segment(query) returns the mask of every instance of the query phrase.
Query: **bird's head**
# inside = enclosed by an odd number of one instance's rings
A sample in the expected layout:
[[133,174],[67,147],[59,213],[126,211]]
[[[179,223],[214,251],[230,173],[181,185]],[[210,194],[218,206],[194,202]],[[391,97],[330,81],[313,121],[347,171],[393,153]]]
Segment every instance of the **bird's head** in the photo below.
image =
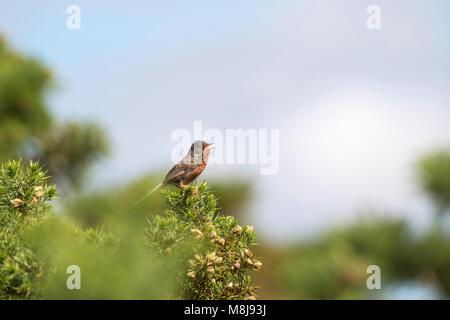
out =
[[188,161],[194,161],[194,163],[206,163],[208,160],[209,154],[211,149],[212,149],[211,145],[214,143],[208,143],[204,141],[200,140],[196,140],[192,145],[189,152],[188,157],[191,159]]
[[215,143],[208,143],[199,139],[192,144],[191,149],[190,147],[191,152],[196,153],[196,154],[204,151],[208,151],[214,148],[210,147]]

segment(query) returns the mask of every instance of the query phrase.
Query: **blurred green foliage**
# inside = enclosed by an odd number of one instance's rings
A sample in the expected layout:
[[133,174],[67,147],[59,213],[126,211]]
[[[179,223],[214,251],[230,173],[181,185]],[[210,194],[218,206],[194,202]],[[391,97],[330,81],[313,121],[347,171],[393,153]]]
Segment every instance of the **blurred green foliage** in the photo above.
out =
[[[381,218],[388,215],[372,213],[364,218],[347,225],[332,229],[315,239],[288,246],[283,249],[266,249],[269,254],[262,252],[268,265],[273,265],[273,269],[261,275],[268,278],[258,280],[271,289],[282,297],[301,299],[356,299],[381,298],[382,292],[368,289],[365,282],[369,276],[366,272],[367,266],[376,265],[381,268],[383,285],[396,284],[412,280],[418,283],[433,286],[443,298],[450,296],[450,233],[442,227],[444,220],[438,220],[438,225],[432,224],[420,232],[414,229],[404,220]],[[450,194],[450,152],[445,148],[421,157],[416,168],[420,183],[424,191],[431,196],[437,208],[438,215],[448,209]],[[261,292],[264,298],[274,293]]]
[[[144,228],[132,232],[128,230],[118,234],[103,228],[81,230],[69,219],[53,215],[49,215],[27,230],[23,237],[29,244],[35,254],[45,261],[45,267],[43,272],[48,274],[46,281],[43,286],[42,297],[48,299],[166,299],[174,286],[173,277],[166,276],[177,272],[163,261],[149,252],[144,245]],[[66,285],[68,277],[67,268],[72,265],[79,266],[81,273],[81,290],[69,290]]]
[[[144,220],[151,215],[163,211],[164,204],[160,197],[159,191],[154,193],[144,201],[135,206],[136,201],[139,199],[161,181],[163,177],[163,172],[141,176],[136,180],[122,184],[105,187],[99,190],[89,190],[88,192],[78,193],[71,196],[64,200],[63,204],[65,209],[65,214],[71,217],[84,227],[94,227],[109,225],[117,225],[118,220],[124,225],[120,228],[132,228],[139,227]],[[218,202],[218,207],[222,214],[235,216],[240,218],[246,214],[248,197],[250,193],[250,187],[249,183],[236,179],[233,183],[229,182],[215,181],[210,183],[210,187]]]
[[2,39],[0,39],[0,148],[0,160],[5,160],[16,157],[19,152],[26,142],[32,137],[47,130],[51,124],[51,117],[44,103],[44,97],[51,85],[51,72],[31,58],[24,58],[10,50]]
[[404,221],[385,218],[367,218],[349,225],[330,231],[320,238],[313,241],[300,244],[285,251],[275,272],[281,287],[287,289],[293,297],[304,299],[363,299],[381,297],[377,290],[369,290],[366,285],[366,279],[371,275],[366,273],[367,266],[376,265],[381,269],[383,285],[397,283],[411,279],[416,279],[423,283],[435,284],[439,282],[439,289],[450,295],[450,288],[448,284],[450,265],[450,236],[431,232],[420,236],[416,235]]
[[218,205],[221,210],[222,214],[233,216],[243,223],[248,221],[248,208],[247,208],[249,200],[252,196],[252,188],[249,181],[243,180],[237,177],[233,177],[233,180],[214,180],[209,182],[210,188],[214,193],[218,200]]
[[421,157],[417,164],[418,179],[421,187],[433,200],[437,207],[439,213],[443,213],[450,208],[450,148],[445,148],[445,149],[430,153]]
[[39,62],[32,58],[25,57],[16,53],[9,48],[4,40],[0,38],[0,161],[27,157],[42,162],[54,182],[63,183],[70,186],[78,186],[85,172],[93,162],[108,153],[108,144],[104,132],[95,124],[89,124],[71,122],[67,123],[60,123],[54,119],[45,103],[45,98],[54,85],[51,72]]
[[99,159],[108,154],[109,150],[107,140],[103,131],[99,126],[93,123],[78,123],[73,121],[62,124],[56,124],[38,136],[30,146],[29,151],[31,158],[38,160],[44,164],[50,175],[60,188],[64,185],[68,187],[80,187],[85,173],[92,164]]

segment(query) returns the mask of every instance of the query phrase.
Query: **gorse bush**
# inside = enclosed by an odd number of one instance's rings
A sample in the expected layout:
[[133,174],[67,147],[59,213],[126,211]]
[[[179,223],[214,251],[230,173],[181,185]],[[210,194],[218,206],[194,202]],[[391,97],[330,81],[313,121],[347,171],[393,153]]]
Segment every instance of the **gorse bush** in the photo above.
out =
[[[141,279],[154,280],[155,261],[145,255],[142,244],[142,237],[139,243],[136,238],[126,237],[126,242],[119,236],[101,228],[83,230],[69,219],[61,215],[53,214],[49,202],[56,194],[56,188],[47,184],[47,176],[37,163],[31,162],[27,167],[20,162],[11,161],[1,166],[0,175],[0,299],[63,299],[146,298],[160,298],[160,292]],[[69,265],[76,265],[80,267],[83,275],[81,279],[83,290],[69,290],[66,285],[67,275],[66,270]]]
[[149,225],[147,229],[148,243],[150,249],[171,264],[177,264],[179,271],[177,275],[179,286],[173,294],[173,298],[188,299],[255,299],[255,288],[252,284],[248,271],[261,269],[262,264],[253,254],[250,248],[254,243],[256,234],[251,226],[240,226],[233,217],[220,215],[217,206],[217,200],[213,194],[207,190],[207,183],[202,183],[198,188],[198,194],[193,193],[195,188],[187,187],[184,193],[175,192],[168,189],[163,191],[166,209],[163,215],[158,215],[148,220]]
[[[194,188],[188,187],[183,195],[168,188],[162,192],[166,207],[164,214],[151,217],[147,228],[129,220],[146,220],[141,216],[120,215],[123,219],[114,219],[102,226],[84,229],[79,227],[76,222],[61,214],[53,214],[49,201],[56,196],[56,188],[47,184],[47,176],[38,163],[30,162],[27,166],[20,162],[11,161],[1,166],[0,175],[0,299],[162,299],[167,298],[190,299],[255,299],[255,290],[246,271],[260,269],[263,264],[251,254],[250,247],[254,242],[255,234],[252,227],[238,225],[235,219],[218,214],[217,201],[214,195],[207,190],[206,184],[200,185],[198,194],[193,193]],[[65,272],[70,265],[80,266],[81,274],[81,290],[69,290],[65,283],[69,275]]]
[[11,161],[1,166],[0,175],[0,208],[5,209],[9,212],[13,212],[12,216],[23,217],[27,215],[36,215],[46,211],[51,207],[46,203],[56,195],[56,190],[55,186],[48,186],[46,182],[48,178],[41,169],[38,162],[30,162],[28,167],[24,169],[20,161]]
[[49,208],[47,202],[55,196],[56,190],[54,186],[47,185],[45,173],[40,170],[38,163],[31,162],[27,168],[23,168],[20,162],[13,161],[2,165],[0,169],[0,299],[29,298],[38,297],[42,292],[42,279],[46,276],[41,259],[25,242],[22,237],[23,231],[32,224],[36,223]]

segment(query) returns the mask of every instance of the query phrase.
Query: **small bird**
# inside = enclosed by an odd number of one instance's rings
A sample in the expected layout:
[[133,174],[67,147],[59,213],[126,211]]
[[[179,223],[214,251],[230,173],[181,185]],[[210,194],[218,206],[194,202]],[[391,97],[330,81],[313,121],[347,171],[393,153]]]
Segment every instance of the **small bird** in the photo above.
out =
[[[197,140],[192,145],[187,155],[172,168],[168,173],[162,183],[159,184],[134,204],[136,205],[145,199],[162,186],[171,185],[179,188],[183,191],[185,187],[196,179],[204,170],[206,166],[211,148],[209,147],[214,143],[208,143],[201,140]],[[198,193],[197,187],[194,187],[194,193]]]

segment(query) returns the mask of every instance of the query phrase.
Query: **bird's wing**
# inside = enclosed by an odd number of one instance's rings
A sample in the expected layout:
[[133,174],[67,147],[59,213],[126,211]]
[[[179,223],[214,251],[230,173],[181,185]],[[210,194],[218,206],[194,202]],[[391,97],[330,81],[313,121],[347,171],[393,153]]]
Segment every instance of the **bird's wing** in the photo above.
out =
[[[174,180],[181,180],[185,173],[185,168],[177,164],[171,169],[167,175],[164,180],[164,183],[169,183],[173,181]],[[180,179],[175,179],[178,178]]]

